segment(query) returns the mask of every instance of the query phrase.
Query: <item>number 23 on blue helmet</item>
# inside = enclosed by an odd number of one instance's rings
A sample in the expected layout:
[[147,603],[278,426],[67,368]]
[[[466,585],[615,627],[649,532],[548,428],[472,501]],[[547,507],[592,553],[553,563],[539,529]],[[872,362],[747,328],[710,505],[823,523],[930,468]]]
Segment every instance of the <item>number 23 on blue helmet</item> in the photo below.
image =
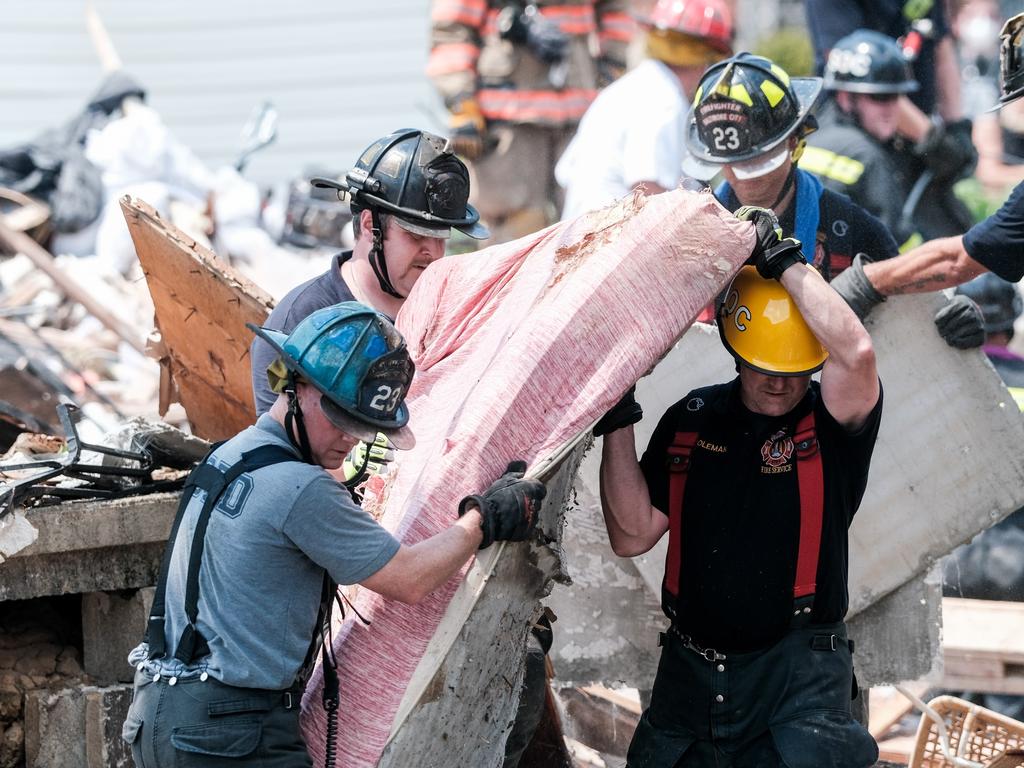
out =
[[287,369],[322,392],[321,405],[325,414],[335,426],[356,438],[372,444],[379,431],[387,436],[398,449],[408,449],[416,443],[408,424],[409,414],[404,401],[415,370],[403,338],[388,318],[372,309],[356,302],[344,302],[315,312],[301,321],[290,334],[249,325],[252,330],[272,346]]

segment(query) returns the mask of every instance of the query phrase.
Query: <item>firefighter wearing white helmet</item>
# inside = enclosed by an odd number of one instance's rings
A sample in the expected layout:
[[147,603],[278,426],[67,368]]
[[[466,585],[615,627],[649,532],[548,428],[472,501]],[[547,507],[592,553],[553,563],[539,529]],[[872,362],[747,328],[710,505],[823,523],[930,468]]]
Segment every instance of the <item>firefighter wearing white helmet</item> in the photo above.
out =
[[[662,654],[649,708],[643,713],[629,750],[628,765],[655,768],[824,766],[862,768],[875,764],[878,750],[868,731],[851,717],[852,649],[843,620],[847,607],[848,527],[861,501],[881,416],[881,392],[870,338],[849,307],[802,258],[798,241],[781,240],[776,219],[762,208],[742,213],[755,223],[759,239],[752,265],[743,267],[728,289],[718,317],[724,344],[736,360],[739,376],[731,382],[693,390],[664,413],[639,463],[632,426],[643,414],[629,395],[594,428],[603,435],[600,497],[614,553],[632,557],[648,551],[667,533],[668,543],[661,605],[672,626],[661,637]],[[820,385],[811,381],[811,372],[821,369]]]
[[554,176],[566,192],[562,218],[568,219],[611,202],[640,186],[648,195],[677,187],[682,179],[682,163],[686,155],[683,138],[690,99],[705,68],[730,54],[734,32],[731,10],[724,0],[659,0],[648,15],[637,17],[646,37],[646,58],[627,74],[601,92],[585,114],[576,133],[556,167]]

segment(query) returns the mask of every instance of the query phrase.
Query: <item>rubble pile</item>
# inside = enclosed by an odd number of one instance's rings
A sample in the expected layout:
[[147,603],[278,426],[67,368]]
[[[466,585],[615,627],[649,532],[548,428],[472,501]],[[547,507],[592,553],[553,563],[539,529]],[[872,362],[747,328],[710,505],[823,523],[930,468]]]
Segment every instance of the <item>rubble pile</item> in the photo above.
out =
[[0,768],[18,768],[25,765],[25,719],[24,702],[26,693],[41,690],[58,690],[89,682],[81,667],[80,599],[75,596],[9,602],[0,604]]

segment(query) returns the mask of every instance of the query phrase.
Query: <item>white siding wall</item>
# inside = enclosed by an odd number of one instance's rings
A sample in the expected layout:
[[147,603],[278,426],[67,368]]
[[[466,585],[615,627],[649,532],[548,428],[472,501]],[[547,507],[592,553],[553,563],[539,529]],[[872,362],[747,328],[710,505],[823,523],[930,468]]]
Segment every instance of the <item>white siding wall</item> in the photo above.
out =
[[[262,183],[290,178],[311,164],[346,170],[369,141],[394,129],[409,126],[444,132],[443,109],[424,74],[429,34],[429,0],[307,0],[271,3],[264,0],[178,0],[168,3],[133,0],[96,0],[96,7],[127,70],[149,90],[149,103],[159,112],[173,133],[212,166],[231,161],[237,151],[241,127],[254,107],[264,99],[276,104],[280,114],[278,141],[253,158],[248,175]],[[0,147],[10,147],[74,116],[98,85],[103,74],[86,28],[84,0],[9,0],[0,7]]]

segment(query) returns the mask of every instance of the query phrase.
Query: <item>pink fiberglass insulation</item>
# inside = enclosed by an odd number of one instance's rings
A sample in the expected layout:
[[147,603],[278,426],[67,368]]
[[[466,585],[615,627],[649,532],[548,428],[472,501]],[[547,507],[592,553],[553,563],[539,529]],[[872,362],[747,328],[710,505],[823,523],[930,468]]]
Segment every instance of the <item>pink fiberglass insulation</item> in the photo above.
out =
[[[533,467],[590,427],[637,379],[649,371],[726,283],[753,248],[753,227],[732,217],[708,194],[678,190],[651,197],[629,196],[613,206],[506,244],[436,262],[422,275],[397,318],[418,368],[407,400],[418,445],[399,457],[381,505],[381,523],[410,545],[449,527],[461,497],[484,489],[512,459],[524,459]],[[375,766],[382,752],[407,685],[466,569],[418,605],[404,605],[362,589],[355,605],[372,626],[336,619],[334,641],[341,685],[338,737],[338,766]],[[326,720],[321,704],[322,673],[319,668],[308,686],[302,714],[303,731],[315,762],[323,758]]]

